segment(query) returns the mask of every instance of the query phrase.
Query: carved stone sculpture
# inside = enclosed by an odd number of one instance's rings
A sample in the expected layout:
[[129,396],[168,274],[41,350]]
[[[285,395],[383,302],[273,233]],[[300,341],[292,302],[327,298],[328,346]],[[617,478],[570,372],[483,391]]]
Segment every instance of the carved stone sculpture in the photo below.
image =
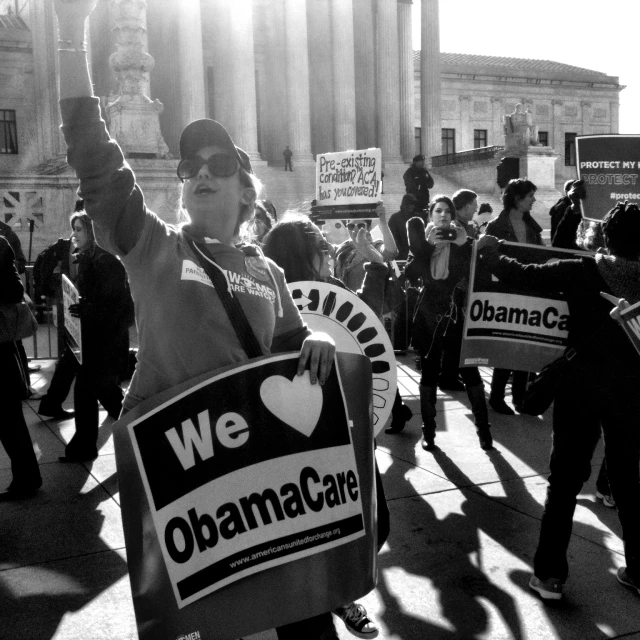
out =
[[519,103],[515,107],[515,112],[504,117],[505,147],[505,151],[516,153],[526,152],[526,149],[530,146],[539,146],[538,139],[538,127],[534,122],[533,115],[529,109],[523,111],[523,105]]
[[117,141],[127,156],[144,156],[160,158],[170,158],[169,150],[160,131],[159,115],[164,108],[161,102],[150,98],[150,73],[154,66],[154,59],[147,51],[146,13],[147,5],[146,0],[110,0],[110,8],[114,16],[117,50],[109,57],[109,63],[115,74],[118,82],[118,93],[110,95],[106,107],[110,133]]

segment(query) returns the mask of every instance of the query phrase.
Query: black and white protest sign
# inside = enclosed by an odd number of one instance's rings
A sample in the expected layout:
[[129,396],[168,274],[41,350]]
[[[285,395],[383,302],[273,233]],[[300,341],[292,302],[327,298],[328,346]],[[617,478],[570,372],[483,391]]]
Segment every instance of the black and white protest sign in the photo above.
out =
[[[374,566],[365,556],[374,554],[372,431],[367,408],[371,402],[370,377],[359,361],[360,372],[369,385],[365,406],[360,398],[351,416],[348,386],[362,390],[360,381],[346,383],[337,365],[324,385],[311,385],[308,373],[297,377],[297,353],[257,359],[240,367],[198,378],[139,406],[116,425],[115,438],[125,534],[138,624],[141,638],[172,638],[195,629],[204,637],[233,638],[300,618],[297,599],[318,599],[307,608],[318,613],[335,608],[348,592],[350,597],[372,586]],[[356,452],[353,443],[364,435],[370,443]],[[347,568],[351,575],[327,576]],[[327,578],[345,587],[330,589]],[[315,579],[314,583],[302,589],[301,582]],[[291,598],[288,602],[277,601],[278,594]],[[364,432],[354,438],[355,425]],[[215,634],[203,634],[209,627]]]
[[316,158],[316,193],[317,207],[330,206],[366,204],[376,205],[380,198],[381,176],[382,169],[381,150],[376,148],[362,150],[320,154]]
[[583,217],[590,220],[601,221],[607,212],[619,202],[626,202],[640,204],[640,135],[593,135],[576,137],[576,159],[579,178],[585,182],[586,197],[581,203]]
[[390,416],[397,386],[397,369],[393,346],[384,327],[372,309],[352,292],[332,284],[314,281],[299,281],[288,285],[293,299],[310,330],[326,332],[334,339],[338,351],[365,355],[372,360],[373,386],[374,434],[378,434]]
[[[562,293],[550,292],[533,293],[503,284],[482,265],[474,248],[461,355],[460,366],[487,366],[516,370],[537,371],[562,355],[567,345],[569,314],[566,298]],[[502,254],[515,258],[520,262],[544,264],[562,259],[569,259],[585,254],[568,250],[505,242],[500,244]]]
[[82,339],[81,320],[70,313],[69,309],[71,305],[79,304],[80,300],[79,292],[71,281],[66,275],[62,274],[63,313],[65,333],[67,344],[80,364],[82,364]]

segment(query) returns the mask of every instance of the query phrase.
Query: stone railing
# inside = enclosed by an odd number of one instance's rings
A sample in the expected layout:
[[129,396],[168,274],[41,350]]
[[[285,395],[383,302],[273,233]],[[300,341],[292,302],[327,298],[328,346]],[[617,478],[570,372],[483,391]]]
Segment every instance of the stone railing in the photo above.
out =
[[450,154],[432,157],[431,162],[432,167],[439,167],[451,165],[465,164],[493,158],[497,156],[500,152],[504,151],[504,146],[488,146],[460,152],[454,154]]

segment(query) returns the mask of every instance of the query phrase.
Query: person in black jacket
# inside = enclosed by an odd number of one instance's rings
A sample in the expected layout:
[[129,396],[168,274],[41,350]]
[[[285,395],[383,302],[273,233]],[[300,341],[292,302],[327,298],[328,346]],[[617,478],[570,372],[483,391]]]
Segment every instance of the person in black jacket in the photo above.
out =
[[82,319],[82,365],[78,365],[74,355],[68,349],[63,356],[76,368],[77,375],[74,396],[76,433],[66,447],[65,456],[60,457],[61,462],[73,462],[91,460],[97,457],[97,442],[99,422],[98,400],[112,418],[118,419],[124,394],[120,386],[120,377],[127,365],[129,342],[128,330],[133,321],[133,305],[127,284],[126,272],[118,259],[95,244],[92,221],[85,213],[79,212],[72,216],[73,241],[78,249],[78,274],[76,284],[81,300],[79,304],[70,306],[70,313]]
[[[532,217],[530,211],[535,201],[535,193],[537,188],[532,182],[522,179],[516,179],[510,181],[505,189],[502,198],[504,208],[497,218],[488,223],[485,234],[507,241],[520,243],[543,245],[541,234],[542,229]],[[516,410],[520,410],[530,373],[525,371],[512,371],[505,369],[495,368],[493,373],[489,401],[491,408],[498,413],[506,415],[514,415],[514,411],[505,403],[505,388],[512,373],[512,398]]]
[[[413,323],[413,344],[419,350],[421,364],[420,403],[423,425],[423,436],[421,446],[428,451],[435,451],[437,382],[441,367],[441,357],[445,335],[451,326],[455,326],[458,315],[462,312],[460,297],[455,293],[457,285],[470,273],[471,242],[462,226],[455,221],[457,211],[452,201],[445,196],[437,196],[430,207],[429,222],[426,229],[421,218],[413,218],[408,223],[409,244],[415,259],[406,266],[405,273],[408,280],[415,283],[421,277],[423,285],[417,305]],[[480,445],[484,449],[491,449],[493,443],[482,381],[477,368],[461,368],[460,372],[470,401]]]
[[481,260],[501,281],[526,291],[560,291],[566,294],[570,311],[568,345],[578,353],[569,363],[556,391],[553,409],[553,445],[550,462],[550,474],[538,548],[534,560],[534,571],[529,584],[545,600],[561,599],[563,586],[568,576],[567,554],[577,496],[591,472],[591,457],[600,436],[601,425],[604,433],[605,455],[611,488],[622,527],[627,566],[618,570],[617,579],[624,585],[640,591],[640,481],[639,470],[640,448],[640,394],[640,358],[620,326],[610,317],[611,305],[599,294],[603,292],[632,303],[640,302],[640,210],[637,205],[619,204],[604,217],[603,230],[607,252],[543,265],[520,263],[514,259],[499,255],[498,239],[486,236],[479,241]]
[[[39,468],[22,410],[22,400],[27,397],[28,387],[26,372],[15,342],[2,342],[0,346],[0,369],[3,381],[0,390],[0,396],[3,414],[0,423],[0,440],[10,458],[13,479],[6,491],[0,495],[1,500],[31,497],[42,484]],[[17,304],[23,300],[24,289],[17,270],[13,250],[5,238],[0,236],[0,304]]]
[[420,154],[415,156],[412,164],[404,173],[403,178],[407,194],[411,194],[415,196],[417,201],[416,210],[417,216],[422,211],[426,211],[429,205],[429,191],[434,185],[434,180],[428,171],[425,166],[425,156]]

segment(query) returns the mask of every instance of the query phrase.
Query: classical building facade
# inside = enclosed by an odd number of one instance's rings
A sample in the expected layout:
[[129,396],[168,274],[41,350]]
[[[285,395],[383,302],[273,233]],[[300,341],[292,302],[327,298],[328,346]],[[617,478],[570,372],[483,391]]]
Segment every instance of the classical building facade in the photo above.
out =
[[[459,54],[441,53],[441,121],[442,143],[440,155],[455,153],[481,147],[504,145],[504,115],[514,113],[517,102],[530,110],[538,127],[540,144],[553,148],[559,157],[556,163],[556,178],[558,183],[575,176],[575,139],[576,135],[619,133],[619,95],[622,88],[618,78],[607,74],[551,61]],[[415,112],[419,114],[421,97],[420,52],[414,52],[414,74]],[[421,122],[416,118],[416,148],[421,146]]]
[[[438,0],[421,0],[422,51],[412,51],[412,0],[100,0],[90,19],[86,35],[95,94],[101,98],[108,125],[125,150],[143,188],[149,206],[167,220],[173,220],[180,191],[175,172],[178,141],[182,128],[195,118],[210,117],[221,121],[249,155],[278,210],[309,205],[315,190],[314,156],[322,152],[371,147],[381,147],[385,174],[384,194],[390,210],[395,209],[404,191],[401,177],[417,148],[430,157],[449,152],[503,143],[502,118],[519,101],[530,106],[547,141],[562,157],[568,134],[617,131],[619,85],[615,77],[555,63],[439,53]],[[65,164],[58,106],[57,38],[52,3],[44,0],[0,0],[0,213],[25,240],[29,220],[35,220],[34,253],[58,235],[67,235],[67,214],[74,206],[76,179]],[[293,150],[294,173],[281,171],[285,145]],[[442,178],[443,190],[455,189]],[[561,181],[563,162],[557,162]]]

